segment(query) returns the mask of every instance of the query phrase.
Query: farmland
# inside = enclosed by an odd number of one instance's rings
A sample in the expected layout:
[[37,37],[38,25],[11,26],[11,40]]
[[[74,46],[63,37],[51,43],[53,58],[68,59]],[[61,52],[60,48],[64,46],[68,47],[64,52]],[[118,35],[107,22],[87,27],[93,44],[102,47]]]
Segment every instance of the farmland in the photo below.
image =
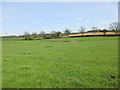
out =
[[100,88],[102,87],[107,88],[111,88],[118,87],[118,38],[117,36],[113,36],[109,37],[108,36],[104,37],[88,37],[66,38],[56,39],[34,40],[22,40],[18,38],[16,39],[3,38],[2,46],[2,69],[3,79],[2,84],[3,88],[56,88]]

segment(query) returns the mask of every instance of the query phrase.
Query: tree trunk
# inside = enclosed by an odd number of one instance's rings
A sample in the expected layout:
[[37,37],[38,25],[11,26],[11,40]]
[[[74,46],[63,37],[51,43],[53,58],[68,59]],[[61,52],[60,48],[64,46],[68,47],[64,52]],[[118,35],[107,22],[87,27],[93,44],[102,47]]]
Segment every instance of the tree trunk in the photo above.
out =
[[83,37],[83,32],[82,35]]

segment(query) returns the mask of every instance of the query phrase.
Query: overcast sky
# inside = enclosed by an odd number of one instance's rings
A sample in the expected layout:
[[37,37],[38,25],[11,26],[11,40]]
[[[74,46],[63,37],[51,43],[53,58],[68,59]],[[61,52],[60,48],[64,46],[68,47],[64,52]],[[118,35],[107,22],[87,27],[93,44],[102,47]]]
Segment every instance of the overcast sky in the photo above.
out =
[[39,32],[43,31],[47,32],[56,31],[64,31],[66,27],[67,28],[74,32],[78,31],[81,26],[85,26],[88,31],[92,26],[96,26],[99,28],[108,28],[109,24],[112,22],[113,22],[117,21],[118,17],[118,3],[116,2],[3,2],[5,3],[1,4],[0,5],[2,5],[2,12],[3,10],[2,16],[0,16],[3,20],[2,24],[3,28],[3,30],[2,32],[4,36],[7,31],[8,35],[19,35],[24,33],[24,31],[29,31],[30,33],[35,32],[39,33]]

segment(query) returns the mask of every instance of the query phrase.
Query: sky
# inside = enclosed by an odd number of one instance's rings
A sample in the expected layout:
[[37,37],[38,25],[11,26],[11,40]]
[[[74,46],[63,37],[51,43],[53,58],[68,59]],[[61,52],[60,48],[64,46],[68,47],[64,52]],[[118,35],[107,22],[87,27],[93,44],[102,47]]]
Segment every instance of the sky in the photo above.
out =
[[24,34],[25,31],[32,33],[34,32],[39,33],[42,31],[48,32],[55,31],[59,31],[64,32],[65,28],[69,29],[73,32],[78,32],[78,31],[80,28],[82,26],[86,28],[86,30],[90,30],[93,26],[95,26],[101,29],[106,28],[106,29],[108,28],[110,23],[115,22],[117,22],[118,16],[118,3],[116,2],[3,2],[5,3],[0,3],[0,6],[2,6],[2,8],[0,8],[1,11],[2,9],[2,14],[0,14],[1,15],[0,18],[2,21],[2,35],[20,35]]

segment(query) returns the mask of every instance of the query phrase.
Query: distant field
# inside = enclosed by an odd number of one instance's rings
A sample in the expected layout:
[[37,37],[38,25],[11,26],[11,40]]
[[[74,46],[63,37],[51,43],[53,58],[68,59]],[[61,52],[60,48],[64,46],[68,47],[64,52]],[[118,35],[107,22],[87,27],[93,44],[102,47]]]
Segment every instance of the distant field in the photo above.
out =
[[118,37],[112,36],[110,37],[80,37],[74,38],[52,39],[40,40],[26,41],[22,41],[18,38],[13,40],[14,39],[3,39],[3,45],[2,49],[3,49],[2,55],[3,65],[3,88],[56,88],[103,88],[101,87],[107,88],[111,88],[118,87]]
[[[83,33],[83,36],[90,36],[90,35],[94,36],[95,34],[95,36],[104,35],[102,36],[109,35],[116,35],[116,33],[114,32],[87,32]],[[61,36],[62,37],[71,37],[82,36],[82,33],[77,33],[79,34],[73,34]],[[119,35],[120,33],[118,31],[117,35]]]

